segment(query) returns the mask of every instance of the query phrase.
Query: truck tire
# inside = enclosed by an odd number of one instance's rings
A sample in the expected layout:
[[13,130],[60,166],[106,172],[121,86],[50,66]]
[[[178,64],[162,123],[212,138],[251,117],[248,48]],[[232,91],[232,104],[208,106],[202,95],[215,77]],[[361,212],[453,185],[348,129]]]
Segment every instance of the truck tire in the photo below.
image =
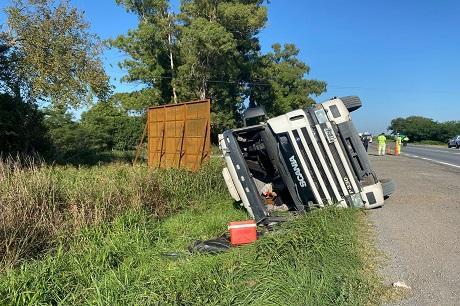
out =
[[352,112],[358,109],[362,106],[362,103],[359,97],[357,96],[345,96],[347,97],[342,97],[340,98],[346,107],[349,112]]
[[383,191],[383,195],[385,199],[389,197],[392,193],[393,194],[396,188],[394,181],[390,179],[381,179],[380,182],[382,186]]

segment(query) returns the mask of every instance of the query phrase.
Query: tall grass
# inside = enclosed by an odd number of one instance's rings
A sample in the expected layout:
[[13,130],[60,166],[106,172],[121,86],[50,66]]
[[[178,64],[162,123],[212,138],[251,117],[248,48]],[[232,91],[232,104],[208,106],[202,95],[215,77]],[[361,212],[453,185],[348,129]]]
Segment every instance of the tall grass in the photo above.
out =
[[14,266],[24,260],[36,257],[53,248],[59,243],[69,239],[82,228],[110,221],[127,211],[147,211],[152,218],[159,219],[185,207],[193,207],[201,198],[212,194],[223,187],[217,168],[221,168],[219,162],[212,163],[194,175],[181,170],[166,170],[150,171],[144,166],[131,167],[125,164],[116,164],[86,168],[52,166],[29,161],[25,163],[12,159],[0,162],[0,242],[0,269]]
[[[360,217],[360,211],[339,209],[327,209],[313,212],[284,225],[275,232],[265,234],[254,244],[233,249],[227,253],[216,255],[187,254],[186,248],[194,239],[215,237],[224,231],[227,221],[244,218],[243,212],[229,208],[230,200],[210,201],[206,202],[207,209],[200,211],[185,210],[161,221],[154,221],[143,215],[127,213],[109,225],[102,225],[83,231],[71,245],[70,249],[25,265],[0,276],[0,304],[103,305],[372,305],[378,303],[381,283],[374,270],[369,268],[368,262],[374,260],[375,252],[363,252],[364,244],[358,238],[361,232],[366,230],[366,225]],[[176,258],[165,257],[164,252],[178,252],[184,254]]]
[[[53,167],[39,164],[27,165],[11,162],[0,164],[1,240],[9,242],[1,249],[4,267],[21,263],[20,267],[14,267],[0,272],[0,305],[371,305],[379,302],[381,282],[372,263],[375,259],[375,251],[369,243],[368,227],[360,211],[349,209],[324,209],[299,217],[264,235],[255,244],[231,249],[228,253],[213,255],[190,254],[186,249],[194,240],[215,238],[225,232],[228,221],[247,219],[246,211],[232,208],[232,203],[220,174],[222,164],[214,159],[208,166],[196,173],[177,170],[150,171],[143,166],[113,165],[89,168]],[[177,253],[177,257],[165,256],[167,253]]]

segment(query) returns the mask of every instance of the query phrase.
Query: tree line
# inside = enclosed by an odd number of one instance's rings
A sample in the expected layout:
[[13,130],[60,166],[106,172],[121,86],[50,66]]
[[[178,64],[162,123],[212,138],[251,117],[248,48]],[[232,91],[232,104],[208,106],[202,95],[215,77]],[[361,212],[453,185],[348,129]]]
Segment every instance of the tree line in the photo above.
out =
[[[70,156],[117,149],[132,150],[141,135],[147,106],[207,98],[211,98],[212,134],[214,138],[225,129],[238,126],[245,106],[264,105],[270,115],[276,115],[314,103],[313,97],[326,91],[326,82],[306,78],[311,68],[298,58],[299,50],[295,45],[274,43],[271,52],[262,53],[258,35],[267,23],[268,2],[261,0],[182,0],[177,11],[172,10],[169,0],[115,0],[114,5],[120,5],[138,18],[138,26],[127,33],[103,42],[96,34],[92,33],[83,13],[64,0],[13,0],[5,9],[7,21],[0,30],[0,150],[3,155],[19,153],[38,153],[54,160],[64,160]],[[138,85],[135,92],[116,93],[104,69],[101,56],[106,47],[121,50],[127,57],[118,64],[128,72],[121,81]]]
[[416,142],[427,140],[430,140],[442,142],[446,142],[454,136],[456,135],[460,135],[460,121],[456,121],[438,122],[432,119],[419,116],[410,116],[406,118],[396,118],[392,120],[388,129],[394,133],[400,133],[406,135],[411,141]]

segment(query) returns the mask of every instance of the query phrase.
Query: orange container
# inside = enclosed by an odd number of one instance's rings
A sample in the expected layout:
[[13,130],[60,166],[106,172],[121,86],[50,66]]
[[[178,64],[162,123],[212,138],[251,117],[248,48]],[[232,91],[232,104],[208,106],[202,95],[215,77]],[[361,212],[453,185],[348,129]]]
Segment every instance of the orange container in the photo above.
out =
[[230,241],[232,245],[237,245],[248,244],[253,242],[257,240],[256,224],[254,220],[247,220],[249,221],[244,221],[230,222],[228,226],[229,231],[230,235]]

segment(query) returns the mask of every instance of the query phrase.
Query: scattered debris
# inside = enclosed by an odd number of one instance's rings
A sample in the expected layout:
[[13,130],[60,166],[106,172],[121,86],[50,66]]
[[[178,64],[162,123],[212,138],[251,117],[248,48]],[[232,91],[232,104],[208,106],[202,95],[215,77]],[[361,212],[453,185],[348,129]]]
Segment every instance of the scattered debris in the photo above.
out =
[[412,288],[404,283],[406,282],[400,281],[396,281],[398,282],[395,282],[391,285],[394,287],[408,289],[410,290]]
[[266,205],[267,211],[270,212],[280,211],[281,212],[289,211],[289,207],[285,204],[279,205],[272,205],[268,204],[270,205]]
[[182,258],[188,255],[190,255],[185,253],[179,252],[165,252],[160,254],[162,257],[173,260],[178,260],[176,259]]
[[203,241],[199,240],[195,241],[190,247],[189,245],[189,251],[192,253],[206,253],[215,254],[224,252],[230,249],[230,244],[229,240],[225,237],[220,237],[220,238]]

